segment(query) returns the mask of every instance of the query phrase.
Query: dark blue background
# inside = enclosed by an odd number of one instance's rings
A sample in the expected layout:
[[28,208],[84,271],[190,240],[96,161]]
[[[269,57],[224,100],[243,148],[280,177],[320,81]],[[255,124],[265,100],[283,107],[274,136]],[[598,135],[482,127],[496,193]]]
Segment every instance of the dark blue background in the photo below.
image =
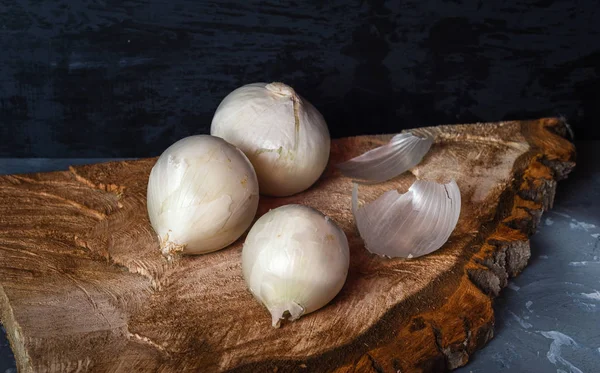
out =
[[579,138],[600,138],[594,128],[600,121],[600,10],[597,1],[468,1],[464,0],[340,1],[127,0],[28,1],[0,0],[0,156],[71,157],[130,157],[156,155],[182,136],[207,132],[215,109],[225,95],[240,85],[257,81],[283,81],[291,85],[323,112],[334,137],[397,131],[415,126],[565,115]]

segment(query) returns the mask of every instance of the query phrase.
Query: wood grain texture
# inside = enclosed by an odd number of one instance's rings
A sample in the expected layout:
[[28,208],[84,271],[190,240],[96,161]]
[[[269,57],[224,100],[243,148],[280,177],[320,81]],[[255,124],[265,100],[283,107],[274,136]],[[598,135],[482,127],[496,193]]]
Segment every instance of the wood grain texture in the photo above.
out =
[[227,0],[29,1],[3,0],[0,4],[0,133],[0,157],[150,157],[186,135],[206,133],[219,102],[236,87],[258,81],[285,81],[316,106],[325,117],[333,137],[397,132],[417,126],[558,116],[564,114],[581,138],[600,137],[595,125],[600,121],[600,22],[600,9],[595,1],[539,0],[492,1],[442,0],[337,0],[323,1]]
[[347,233],[352,256],[347,282],[338,296],[326,307],[278,329],[271,328],[269,312],[253,299],[241,278],[241,238],[229,248],[207,255],[167,262],[159,253],[158,243],[146,216],[145,193],[147,178],[155,159],[72,167],[70,171],[0,177],[0,315],[12,345],[20,371],[123,371],[340,372],[438,372],[461,366],[493,336],[492,298],[506,285],[508,277],[517,275],[525,266],[530,255],[528,237],[534,232],[543,211],[551,206],[557,180],[564,178],[574,165],[574,146],[563,138],[565,126],[559,119],[432,127],[417,130],[436,136],[435,143],[421,164],[408,173],[383,184],[361,188],[360,198],[367,201],[394,187],[404,192],[416,178],[443,181],[454,177],[461,189],[463,203],[460,221],[447,244],[433,254],[413,260],[386,260],[368,252],[357,234],[351,211],[351,182],[331,166],[383,143],[391,136],[354,137],[333,141],[330,165],[316,185],[302,194],[284,198],[261,198],[258,215],[283,204],[300,203],[315,207],[331,217]]

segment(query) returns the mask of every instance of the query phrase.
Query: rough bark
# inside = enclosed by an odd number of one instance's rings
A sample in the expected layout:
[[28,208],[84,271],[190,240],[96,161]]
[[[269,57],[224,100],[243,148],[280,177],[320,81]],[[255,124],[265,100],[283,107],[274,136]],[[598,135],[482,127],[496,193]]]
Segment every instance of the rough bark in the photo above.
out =
[[494,318],[491,299],[507,284],[507,278],[518,274],[525,267],[530,254],[528,237],[533,234],[543,211],[551,206],[556,185],[574,166],[575,147],[561,136],[565,124],[556,118],[530,121],[431,127],[416,130],[435,135],[436,141],[422,163],[410,172],[386,183],[361,189],[361,199],[369,200],[394,187],[404,192],[416,178],[444,181],[454,177],[461,189],[463,204],[458,226],[443,248],[427,256],[410,260],[387,260],[368,253],[358,235],[351,212],[351,184],[332,165],[386,142],[391,136],[354,137],[333,141],[330,165],[316,185],[302,194],[285,198],[261,198],[258,216],[281,204],[300,203],[316,207],[337,222],[347,233],[352,254],[348,280],[339,295],[326,307],[278,329],[271,328],[269,314],[248,292],[241,275],[241,239],[226,249],[204,256],[184,257],[169,263],[159,253],[158,242],[146,217],[145,192],[148,175],[155,159],[72,167],[69,171],[0,177],[0,313],[21,372],[109,371],[356,372],[439,372],[461,366],[493,336]]

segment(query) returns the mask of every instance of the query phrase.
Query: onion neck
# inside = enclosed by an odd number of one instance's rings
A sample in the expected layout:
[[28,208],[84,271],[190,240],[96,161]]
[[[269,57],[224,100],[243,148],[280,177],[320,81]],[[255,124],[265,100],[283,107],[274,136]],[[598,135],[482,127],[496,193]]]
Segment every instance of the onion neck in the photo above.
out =
[[268,84],[264,87],[269,91],[281,96],[288,97],[297,98],[297,96],[295,90],[291,87],[283,83],[279,82],[273,82]]
[[300,98],[292,87],[280,82],[273,82],[266,85],[265,88],[269,91],[281,97],[290,98],[293,104],[294,126],[294,143],[293,147],[294,153],[298,149],[300,133],[300,106],[301,102]]

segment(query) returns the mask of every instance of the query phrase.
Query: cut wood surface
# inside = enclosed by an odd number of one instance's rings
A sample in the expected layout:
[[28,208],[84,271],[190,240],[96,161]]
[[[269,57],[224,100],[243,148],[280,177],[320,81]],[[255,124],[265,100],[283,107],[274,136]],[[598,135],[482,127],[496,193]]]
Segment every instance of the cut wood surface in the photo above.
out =
[[436,136],[435,143],[421,164],[405,174],[386,183],[360,188],[359,199],[369,201],[394,187],[404,193],[416,178],[440,181],[456,180],[462,192],[462,212],[456,229],[441,250],[415,260],[385,259],[367,252],[357,232],[351,210],[351,180],[342,176],[333,165],[385,143],[392,135],[348,138],[333,141],[330,165],[316,185],[302,194],[284,198],[261,198],[257,218],[271,208],[297,202],[320,209],[344,229],[350,242],[351,262],[347,282],[338,296],[324,308],[274,330],[268,311],[253,298],[244,283],[241,271],[241,252],[243,237],[230,247],[208,255],[179,258],[169,263],[160,253],[157,239],[147,219],[145,194],[149,172],[156,159],[108,163],[73,167],[69,171],[0,177],[0,314],[21,372],[119,371],[202,372],[438,372],[461,366],[493,336],[494,318],[491,299],[526,266],[530,253],[528,237],[533,234],[543,212],[551,207],[557,181],[565,177],[574,166],[575,148],[563,137],[567,126],[559,120],[550,118],[531,121],[430,127],[413,131]]

